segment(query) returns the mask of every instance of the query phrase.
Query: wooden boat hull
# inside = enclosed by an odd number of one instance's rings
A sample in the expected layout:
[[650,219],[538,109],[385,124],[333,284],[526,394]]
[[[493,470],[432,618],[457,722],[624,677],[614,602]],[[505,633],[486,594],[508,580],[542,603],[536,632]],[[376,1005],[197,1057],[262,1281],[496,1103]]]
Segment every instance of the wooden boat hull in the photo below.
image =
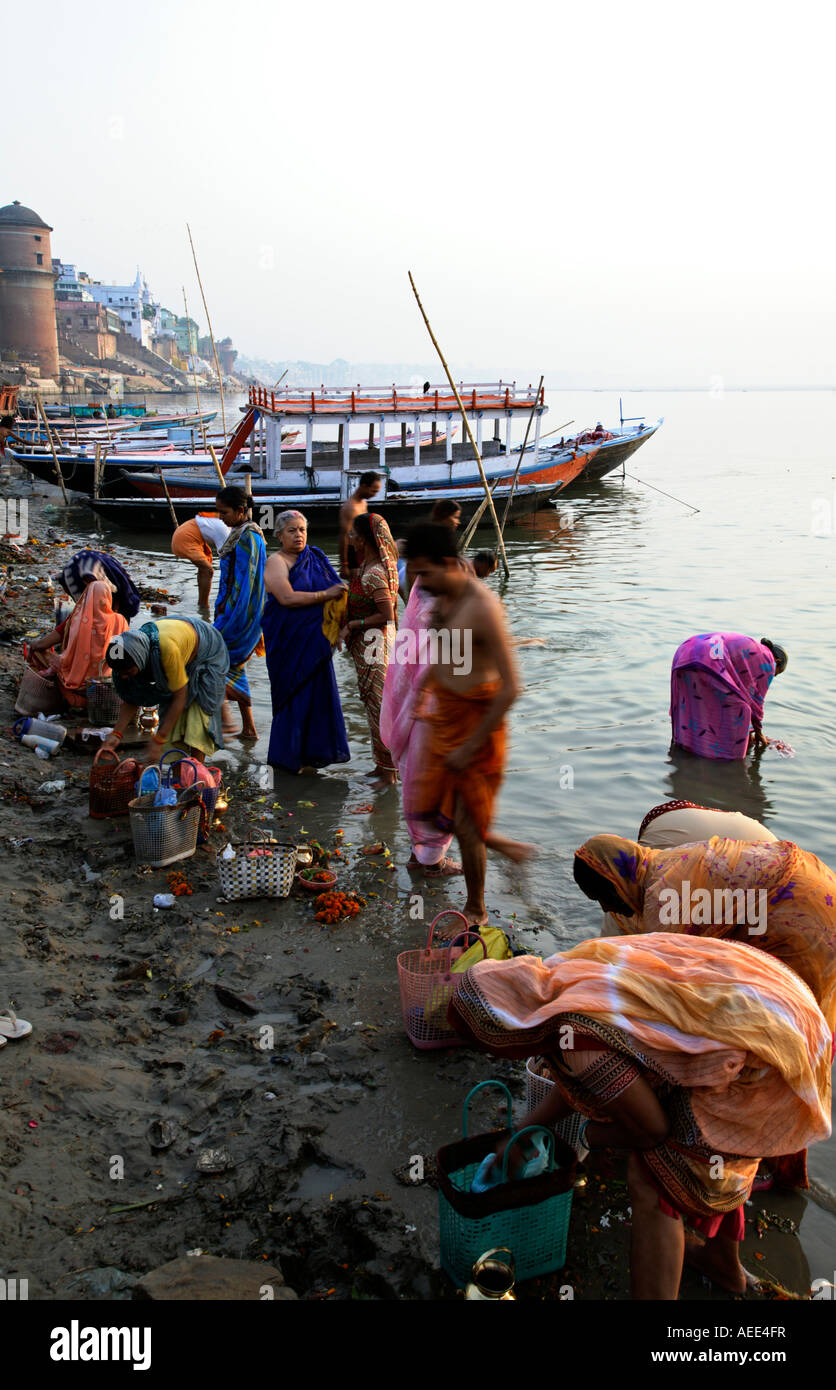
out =
[[578,478],[582,482],[598,480],[618,468],[648,440],[654,435],[663,421],[643,429],[640,433],[629,436],[620,436],[610,441],[605,441],[591,449],[589,462]]
[[[484,489],[462,491],[450,489],[407,493],[391,493],[384,500],[375,500],[375,511],[384,516],[390,526],[403,527],[428,518],[434,504],[445,497],[454,498],[462,508],[462,523],[466,524],[484,500]],[[271,531],[280,512],[293,508],[303,511],[311,529],[338,530],[341,499],[336,495],[298,494],[290,497],[283,494],[254,499],[253,518],[267,532]],[[173,526],[168,503],[163,499],[116,498],[91,498],[88,503],[102,519],[119,527],[137,532],[171,532]],[[549,505],[552,499],[561,489],[560,485],[546,485],[517,487],[512,501],[509,521],[516,521]],[[173,503],[178,525],[192,518],[205,508],[205,499],[179,499]],[[497,487],[493,494],[498,514],[502,515],[509,489]]]

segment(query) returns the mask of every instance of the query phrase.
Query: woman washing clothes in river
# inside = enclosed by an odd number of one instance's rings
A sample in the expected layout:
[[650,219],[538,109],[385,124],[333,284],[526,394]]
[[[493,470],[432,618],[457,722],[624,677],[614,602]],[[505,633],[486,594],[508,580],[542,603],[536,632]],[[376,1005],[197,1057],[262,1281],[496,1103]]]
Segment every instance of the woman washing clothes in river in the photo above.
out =
[[182,747],[204,760],[223,744],[221,712],[229,670],[229,654],[221,633],[202,619],[158,619],[117,637],[108,646],[107,657],[113,672],[113,683],[123,705],[113,730],[102,746],[115,750],[141,706],[159,705],[159,728],[146,747],[145,761],[158,759],[168,747]]
[[[631,1277],[633,1298],[676,1300],[685,1258],[731,1293],[743,1294],[749,1281],[738,1256],[744,1225],[743,1212],[761,1157],[797,1150],[830,1136],[830,1027],[799,976],[771,956],[737,942],[660,933],[646,937],[592,940],[543,961],[533,957],[481,962],[465,973],[450,1004],[449,1021],[469,1044],[502,1058],[521,1059],[540,1053],[547,1057],[555,1083],[552,1093],[523,1122],[551,1127],[574,1109],[585,1115],[578,1148],[627,1150],[631,1207]],[[706,1240],[685,1237],[684,1220]]]
[[751,745],[760,750],[768,744],[762,730],[765,697],[773,678],[785,670],[788,658],[783,648],[767,639],[760,641],[735,633],[716,633],[692,636],[677,649],[672,663],[670,712],[673,742],[700,757],[722,760],[744,759]]
[[349,539],[357,560],[357,567],[352,573],[349,587],[347,617],[340,635],[354,661],[360,695],[366,710],[375,764],[373,785],[376,790],[395,783],[397,774],[393,758],[381,735],[380,714],[385,678],[395,636],[399,585],[397,548],[387,524],[377,513],[362,513],[354,517]]

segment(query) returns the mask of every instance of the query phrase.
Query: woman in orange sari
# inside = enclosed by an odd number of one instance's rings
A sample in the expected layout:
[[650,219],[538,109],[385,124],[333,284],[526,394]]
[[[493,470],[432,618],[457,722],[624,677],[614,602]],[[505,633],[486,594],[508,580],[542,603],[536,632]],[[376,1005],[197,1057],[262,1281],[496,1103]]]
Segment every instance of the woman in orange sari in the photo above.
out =
[[583,892],[612,910],[621,934],[661,931],[738,940],[770,953],[796,972],[811,989],[832,1030],[836,1029],[836,875],[812,853],[805,852],[792,842],[756,843],[714,837],[708,841],[658,851],[614,835],[599,835],[585,842],[575,855],[574,877]]
[[[86,708],[87,686],[92,680],[110,676],[110,668],[105,661],[109,641],[129,628],[128,620],[114,608],[115,586],[108,578],[91,578],[86,580],[83,592],[69,617],[57,629],[32,643],[32,651],[44,653],[42,659],[47,669],[54,671],[63,696],[72,708]],[[49,650],[60,641],[63,645],[60,651]]]
[[[708,841],[658,851],[616,836],[602,835],[587,841],[576,853],[574,875],[580,889],[612,914],[621,934],[671,932],[741,941],[770,954],[792,969],[809,986],[833,1034],[836,1029],[836,875],[814,855],[789,842],[755,843],[714,837]],[[768,1166],[781,1186],[807,1188],[806,1153],[785,1150]]]
[[[556,1082],[551,1096],[526,1117],[525,1124],[552,1125],[575,1108],[585,1116],[578,1147],[629,1150],[628,1183],[632,1205],[631,1274],[634,1299],[676,1299],[685,1257],[731,1292],[744,1293],[748,1280],[739,1259],[743,1212],[761,1157],[800,1148],[830,1136],[831,1041],[828,1026],[811,993],[795,973],[769,955],[737,942],[659,933],[648,937],[593,939],[544,961],[530,956],[481,962],[465,973],[450,1004],[449,1021],[472,1046],[509,1059],[545,1054]],[[707,1240],[686,1242],[683,1218]]]

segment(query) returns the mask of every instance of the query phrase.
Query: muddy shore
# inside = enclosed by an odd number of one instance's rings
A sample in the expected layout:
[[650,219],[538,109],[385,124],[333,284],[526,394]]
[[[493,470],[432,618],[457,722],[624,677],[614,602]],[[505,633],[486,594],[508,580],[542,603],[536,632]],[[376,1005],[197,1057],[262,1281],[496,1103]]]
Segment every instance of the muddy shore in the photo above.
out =
[[[20,638],[51,625],[52,599],[47,580],[83,542],[63,535],[55,515],[37,495],[29,501],[29,540],[19,547],[0,542],[0,562],[7,567],[0,619],[0,892],[4,901],[1,1008],[11,999],[34,1032],[0,1050],[0,1172],[6,1197],[0,1216],[6,1275],[28,1279],[30,1299],[132,1299],[139,1280],[166,1262],[196,1251],[276,1266],[299,1299],[453,1299],[457,1293],[438,1265],[437,1197],[430,1180],[409,1182],[409,1165],[459,1136],[462,1100],[470,1087],[492,1075],[508,1082],[522,1115],[523,1065],[494,1063],[465,1049],[418,1054],[403,1033],[395,963],[397,952],[421,944],[426,931],[383,856],[368,858],[357,853],[379,838],[361,777],[350,779],[348,794],[323,781],[276,776],[273,788],[263,786],[233,738],[224,764],[230,805],[209,844],[179,866],[192,890],[167,911],[154,908],[152,898],[168,889],[167,873],[136,866],[127,819],[109,823],[88,817],[89,753],[64,752],[45,763],[12,738],[13,707],[21,672]],[[298,841],[314,839],[339,855],[339,886],[362,894],[367,904],[355,920],[329,927],[316,922],[310,896],[297,889],[288,900],[221,901],[214,853],[259,823]],[[627,1299],[629,1215],[623,1164],[602,1155],[586,1166],[586,1185],[575,1190],[566,1268],[517,1291],[520,1298]],[[796,1231],[805,1210],[805,1196],[767,1193],[748,1206],[744,1265],[807,1297],[811,1270]],[[427,920],[446,903],[444,890],[416,879]],[[686,1272],[682,1298],[726,1298]],[[221,1172],[200,1172],[197,1165],[206,1150],[221,1150]],[[155,1152],[159,1120],[170,1125],[171,1144]],[[492,1127],[499,1111],[487,1102],[479,1128]]]

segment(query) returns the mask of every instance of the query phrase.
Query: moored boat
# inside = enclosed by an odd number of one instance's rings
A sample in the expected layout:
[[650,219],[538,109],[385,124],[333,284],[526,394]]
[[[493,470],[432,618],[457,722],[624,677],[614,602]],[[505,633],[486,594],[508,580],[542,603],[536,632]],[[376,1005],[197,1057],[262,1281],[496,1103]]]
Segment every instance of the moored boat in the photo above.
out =
[[[466,524],[485,500],[484,487],[464,489],[436,488],[406,492],[394,492],[375,498],[374,510],[384,516],[391,526],[402,527],[427,518],[436,502],[449,498],[455,500],[462,509],[462,523]],[[280,494],[264,495],[254,498],[253,520],[267,531],[271,531],[280,512],[291,509],[303,511],[312,529],[332,530],[337,528],[343,499],[337,492],[326,495],[304,492],[296,495]],[[89,505],[104,521],[136,533],[172,531],[173,525],[169,504],[166,498],[99,498],[88,498]],[[516,521],[547,506],[562,489],[561,483],[516,486],[511,499],[509,521]],[[194,517],[207,506],[205,499],[171,499],[178,525]],[[501,517],[512,490],[509,486],[491,488],[497,510]]]

